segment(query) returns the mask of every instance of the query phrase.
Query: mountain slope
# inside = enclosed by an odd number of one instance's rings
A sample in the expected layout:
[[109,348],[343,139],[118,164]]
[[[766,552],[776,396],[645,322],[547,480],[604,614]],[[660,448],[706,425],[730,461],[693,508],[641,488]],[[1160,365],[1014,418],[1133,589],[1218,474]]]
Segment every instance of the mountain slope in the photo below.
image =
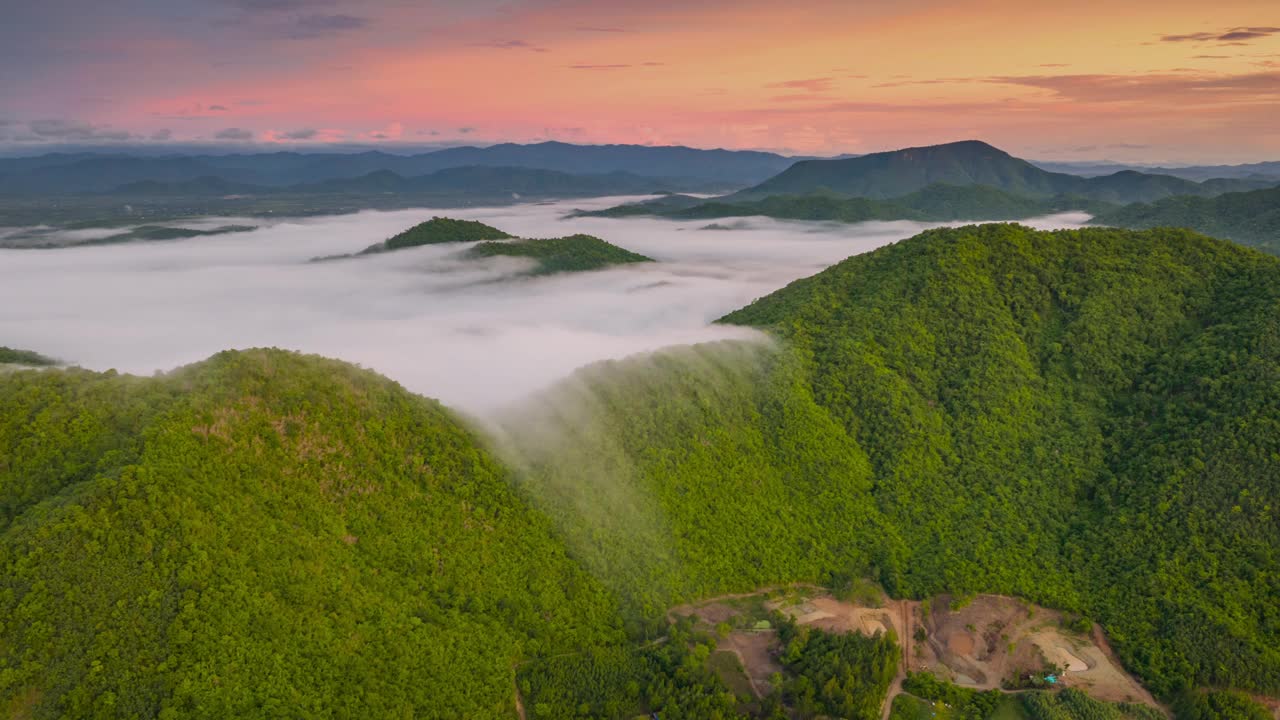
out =
[[725,321],[775,328],[812,359],[811,391],[866,449],[877,474],[877,503],[907,540],[879,570],[891,586],[925,593],[936,583],[995,587],[1087,611],[1105,623],[1126,659],[1161,693],[1191,683],[1280,689],[1280,628],[1274,622],[1280,538],[1274,519],[1280,487],[1271,454],[1280,449],[1272,426],[1279,415],[1280,261],[1184,231],[1088,231],[1039,233],[1008,225],[936,231],[850,260],[733,313]]
[[511,493],[502,469],[450,413],[383,379],[340,363],[275,351],[229,352],[161,378],[141,379],[80,372],[11,373],[0,377],[0,502],[5,509],[0,548],[0,715],[17,716],[249,717],[302,713],[317,716],[514,717],[513,660],[616,638],[611,604],[598,585],[569,561],[545,524]]
[[1095,223],[1138,228],[1181,226],[1258,247],[1274,254],[1280,254],[1280,187],[1241,193],[1229,193],[1210,198],[1179,196],[1162,199],[1153,204],[1135,204],[1099,214]]
[[592,688],[618,678],[592,675],[590,657],[622,654],[622,627],[652,661],[700,671],[698,652],[675,641],[665,612],[677,602],[794,581],[831,583],[872,576],[900,597],[999,591],[1100,620],[1127,665],[1164,698],[1200,685],[1280,692],[1280,316],[1280,259],[1178,229],[1039,232],[1010,224],[934,230],[851,259],[771,294],[724,318],[772,338],[694,346],[594,365],[495,419],[481,436],[438,405],[346,364],[275,351],[226,353],[157,379],[57,370],[0,374],[0,715],[216,717],[267,715],[512,717],[514,670],[555,658]]
[[817,192],[804,195],[772,195],[759,200],[712,199],[703,201],[690,196],[676,195],[617,206],[598,211],[576,213],[581,216],[614,218],[649,215],[679,219],[706,219],[730,217],[761,216],[781,219],[850,222],[885,220],[949,221],[958,220],[1015,220],[1074,210],[1107,210],[1113,207],[1104,202],[1066,195],[1052,198],[1025,197],[983,185],[960,186],[936,183],[904,196],[881,200],[859,197],[845,197],[827,192]]
[[803,194],[824,190],[850,196],[880,199],[902,196],[937,183],[962,186],[983,185],[1020,195],[1035,197],[1074,194],[1108,202],[1148,201],[1175,194],[1207,194],[1260,187],[1255,180],[1222,180],[1206,185],[1174,177],[1127,171],[1091,178],[1047,171],[981,141],[962,141],[942,145],[913,148],[871,154],[849,159],[800,161],[779,175],[730,197],[754,199],[777,194]]
[[799,162],[784,172],[743,192],[752,195],[783,194],[801,194],[822,188],[846,195],[874,198],[888,198],[904,195],[935,183],[958,185],[984,185],[1026,194],[1047,195],[1057,194],[1078,183],[1078,178],[1046,172],[985,143],[977,141],[963,141],[943,145],[905,149],[871,154],[844,160],[812,160]]
[[1280,690],[1280,628],[1274,622],[1280,565],[1280,477],[1270,457],[1280,452],[1280,321],[1280,260],[1185,231],[1090,230],[1047,233],[1007,224],[938,230],[853,258],[786,288],[724,318],[774,333],[780,346],[711,346],[590,367],[505,424],[530,501],[554,518],[573,553],[642,617],[685,599],[791,581],[827,582],[870,573],[897,595],[999,592],[1086,614],[1102,622],[1124,659],[1158,695],[1200,685]]

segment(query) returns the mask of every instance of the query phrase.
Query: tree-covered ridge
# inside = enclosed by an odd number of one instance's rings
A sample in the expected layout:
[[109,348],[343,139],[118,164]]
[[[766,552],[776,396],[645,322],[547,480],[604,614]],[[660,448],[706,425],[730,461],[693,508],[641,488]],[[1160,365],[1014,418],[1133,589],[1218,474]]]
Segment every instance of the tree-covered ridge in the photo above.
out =
[[374,244],[357,253],[328,256],[313,258],[311,262],[320,262],[346,259],[394,251],[426,245],[460,243],[510,239],[514,236],[480,222],[433,216],[430,220],[419,223],[386,240]]
[[1280,254],[1280,187],[1270,189],[1230,193],[1211,198],[1184,196],[1169,197],[1150,204],[1134,204],[1101,213],[1094,221],[1100,224],[1139,228],[1179,226],[1258,247],[1274,254]]
[[512,493],[505,471],[448,411],[370,373],[340,363],[274,351],[226,353],[160,378],[139,379],[72,370],[0,375],[0,492],[6,513],[0,543],[0,714],[6,717],[390,717],[514,717],[512,668],[515,661],[618,640],[614,606],[600,586],[568,558],[544,521]]
[[526,239],[504,242],[482,242],[468,249],[467,256],[473,258],[505,257],[528,258],[537,262],[531,274],[538,275],[594,270],[614,265],[642,262],[653,262],[653,259],[621,248],[592,235],[577,234],[567,237],[543,239]]
[[869,573],[897,596],[999,592],[1078,612],[1101,621],[1125,661],[1158,694],[1167,696],[1186,686],[1236,686],[1275,692],[1280,686],[1280,629],[1275,622],[1280,545],[1277,472],[1280,362],[1280,262],[1260,253],[1184,231],[1088,230],[1046,233],[1010,224],[935,230],[844,262],[729,315],[725,321],[765,328],[783,340],[781,346],[728,344],[699,347],[588,368],[506,423],[509,447],[529,500],[554,519],[573,555],[620,596],[635,634],[657,633],[653,618],[675,602],[792,581],[824,582]]
[[[430,244],[451,243],[509,239],[514,236],[480,222],[454,219],[436,216],[429,220],[418,224],[386,240],[381,248],[387,251]],[[374,251],[371,247],[366,253]]]
[[1280,687],[1280,626],[1275,622],[1280,575],[1277,470],[1280,362],[1280,264],[1274,258],[1185,231],[1086,230],[1042,233],[1015,226],[985,226],[933,231],[840,264],[725,317],[726,321],[775,329],[807,360],[812,394],[866,450],[874,469],[876,503],[900,534],[890,538],[877,571],[890,589],[911,594],[998,589],[1060,607],[1085,610],[1104,623],[1126,661],[1160,694],[1188,685],[1243,686],[1274,692]]
[[979,220],[1014,220],[1073,210],[1098,211],[1111,208],[1108,204],[1078,196],[1064,195],[1048,198],[1027,197],[984,185],[959,186],[938,183],[900,197],[885,199],[843,196],[827,192],[816,192],[803,195],[776,195],[754,200],[714,199],[703,201],[685,196],[679,196],[623,205],[599,211],[579,213],[584,216],[615,217],[651,215],[676,219],[706,219],[751,216],[763,216],[777,219],[852,222],[902,220],[928,221]]
[[36,367],[56,365],[58,361],[34,351],[0,346],[0,364],[10,364]]

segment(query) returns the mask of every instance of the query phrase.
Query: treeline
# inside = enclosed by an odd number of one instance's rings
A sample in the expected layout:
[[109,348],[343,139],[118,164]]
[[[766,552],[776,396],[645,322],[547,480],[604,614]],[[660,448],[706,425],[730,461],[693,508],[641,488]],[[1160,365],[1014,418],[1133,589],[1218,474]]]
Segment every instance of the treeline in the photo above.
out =
[[1233,192],[1214,197],[1176,196],[1162,199],[1150,204],[1137,203],[1101,213],[1095,220],[1099,223],[1126,227],[1143,228],[1181,226],[1211,235],[1255,246],[1274,254],[1280,254],[1280,187],[1246,192]]
[[56,365],[57,361],[34,351],[12,348],[0,345],[0,364],[14,364],[35,367]]
[[884,199],[845,196],[827,192],[771,195],[760,199],[715,199],[700,201],[688,196],[678,196],[619,206],[600,211],[579,213],[585,216],[618,217],[653,215],[678,219],[705,219],[750,216],[763,216],[781,219],[848,222],[904,220],[926,221],[977,220],[1013,220],[1073,210],[1099,211],[1115,207],[1109,203],[1073,195],[1062,195],[1050,198],[1025,196],[984,185],[951,185],[938,183],[896,198]]

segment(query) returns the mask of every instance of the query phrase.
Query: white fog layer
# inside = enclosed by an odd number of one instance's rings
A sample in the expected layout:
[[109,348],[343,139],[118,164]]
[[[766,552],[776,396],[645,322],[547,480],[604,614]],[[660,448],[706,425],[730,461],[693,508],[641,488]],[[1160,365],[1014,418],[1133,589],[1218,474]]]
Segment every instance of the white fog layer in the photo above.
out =
[[[570,209],[612,207],[625,197],[487,209],[409,210],[270,222],[256,231],[189,239],[48,250],[0,250],[0,345],[29,349],[89,368],[146,374],[200,360],[223,349],[271,346],[341,358],[381,372],[413,390],[464,410],[481,413],[550,384],[585,364],[676,344],[755,336],[751,330],[711,325],[711,321],[798,278],[810,275],[844,258],[910,236],[931,225],[909,222],[845,224],[783,222],[757,218],[719,221],[739,229],[705,230],[708,221],[679,222],[653,219],[563,218]],[[308,263],[312,257],[355,252],[435,215],[479,220],[521,237],[553,237],[583,232],[660,261],[593,272],[533,278],[517,276],[527,266],[516,260],[475,261],[458,258],[467,245],[430,246],[336,262]],[[1078,227],[1088,216],[1074,212],[1025,223],[1039,228]],[[246,218],[214,218],[174,225],[202,228],[265,222]]]

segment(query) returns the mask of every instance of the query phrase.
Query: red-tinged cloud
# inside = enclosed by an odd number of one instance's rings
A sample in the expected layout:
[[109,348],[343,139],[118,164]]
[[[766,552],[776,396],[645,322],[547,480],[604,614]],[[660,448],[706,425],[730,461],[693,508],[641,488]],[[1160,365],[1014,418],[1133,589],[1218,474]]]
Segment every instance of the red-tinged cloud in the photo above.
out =
[[[1245,159],[1280,153],[1280,141],[1264,110],[1276,105],[1274,67],[1241,54],[1231,57],[1221,46],[1279,41],[1273,17],[1260,17],[1256,0],[1217,0],[1214,26],[1202,26],[1201,6],[1191,0],[1141,0],[1096,9],[996,0],[905,0],[901,3],[800,0],[798,7],[765,0],[479,0],[469,3],[435,0],[168,0],[162,13],[137,0],[116,3],[58,0],[18,5],[0,26],[0,97],[5,97],[6,145],[87,142],[191,141],[311,143],[524,142],[547,138],[551,128],[574,128],[573,139],[584,142],[669,143],[822,152],[857,152],[973,135],[1010,147],[1148,145],[1153,159],[1171,151]],[[80,131],[31,132],[29,122],[51,118]],[[1000,53],[975,51],[972,37],[999,37]],[[1154,37],[1148,20],[1155,9],[1172,32]],[[1221,72],[1192,68],[1186,47]]]

